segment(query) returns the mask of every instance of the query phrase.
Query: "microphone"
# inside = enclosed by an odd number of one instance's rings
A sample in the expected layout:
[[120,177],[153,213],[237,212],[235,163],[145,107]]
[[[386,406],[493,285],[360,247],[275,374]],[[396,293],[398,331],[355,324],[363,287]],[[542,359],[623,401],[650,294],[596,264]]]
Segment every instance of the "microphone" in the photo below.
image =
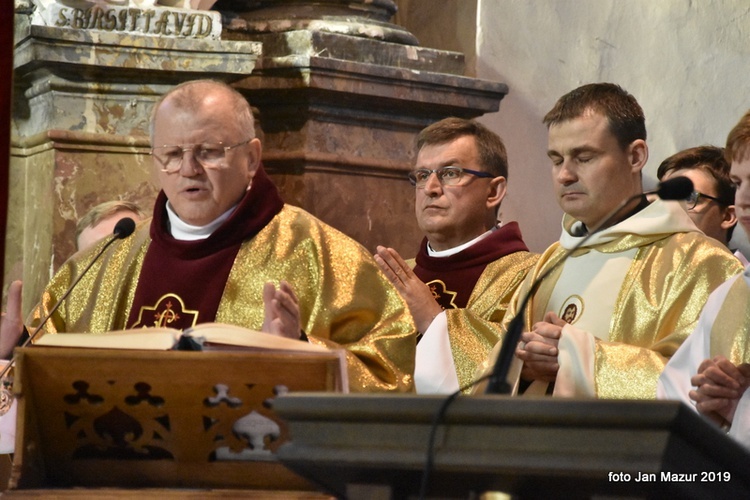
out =
[[654,191],[647,193],[648,194],[656,194],[663,200],[683,200],[688,198],[693,191],[694,188],[693,183],[689,178],[683,176],[679,176],[660,183]]
[[113,234],[116,239],[123,239],[128,237],[134,232],[136,224],[132,218],[128,217],[124,217],[119,220],[116,224],[113,230]]
[[543,273],[534,281],[521,302],[515,317],[510,321],[506,334],[502,342],[499,355],[489,379],[485,394],[510,394],[512,387],[507,378],[512,362],[515,350],[523,332],[524,322],[524,312],[530,300],[543,280],[554,270],[567,260],[570,255],[581,247],[596,233],[609,226],[622,209],[638,198],[647,195],[655,195],[664,200],[680,200],[685,199],[693,192],[693,183],[688,177],[678,176],[662,182],[658,184],[657,189],[628,197],[591,229],[586,236],[582,239],[572,248],[566,251],[560,259]]
[[[68,288],[64,294],[52,308],[32,333],[19,347],[25,347],[37,336],[46,323],[56,311],[83,277],[103,254],[111,244],[120,239],[126,238],[134,232],[135,228],[135,221],[129,217],[124,217],[117,222],[113,230],[113,237],[107,242]],[[0,379],[1,381],[10,369],[15,363],[16,358],[15,353],[0,373]]]

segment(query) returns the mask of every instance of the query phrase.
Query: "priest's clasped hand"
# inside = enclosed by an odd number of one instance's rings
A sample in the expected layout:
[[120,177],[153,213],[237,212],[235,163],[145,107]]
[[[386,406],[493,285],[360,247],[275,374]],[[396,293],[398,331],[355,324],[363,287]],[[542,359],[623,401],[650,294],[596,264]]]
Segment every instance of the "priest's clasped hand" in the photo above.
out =
[[537,380],[547,382],[555,382],[559,368],[558,357],[558,345],[562,332],[562,328],[567,324],[554,313],[550,311],[545,314],[543,321],[534,324],[531,331],[523,333],[515,354],[524,364],[522,369],[521,378],[527,381]]
[[723,356],[719,355],[711,359],[706,359],[699,365],[697,374],[691,378],[691,384],[697,388],[689,392],[689,397],[695,404],[698,411],[725,428],[730,428],[739,400],[750,385],[750,364],[743,364],[736,366]]

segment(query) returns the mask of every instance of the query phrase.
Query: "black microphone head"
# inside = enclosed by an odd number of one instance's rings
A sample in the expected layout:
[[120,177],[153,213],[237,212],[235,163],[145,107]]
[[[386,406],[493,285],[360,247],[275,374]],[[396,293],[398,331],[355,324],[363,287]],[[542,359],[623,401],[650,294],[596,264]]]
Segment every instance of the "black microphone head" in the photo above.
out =
[[124,217],[117,222],[113,230],[113,234],[119,239],[123,239],[128,237],[134,232],[136,224],[132,218],[128,217]]
[[689,178],[682,176],[678,176],[659,183],[656,193],[662,200],[683,200],[689,197],[694,189],[693,183]]

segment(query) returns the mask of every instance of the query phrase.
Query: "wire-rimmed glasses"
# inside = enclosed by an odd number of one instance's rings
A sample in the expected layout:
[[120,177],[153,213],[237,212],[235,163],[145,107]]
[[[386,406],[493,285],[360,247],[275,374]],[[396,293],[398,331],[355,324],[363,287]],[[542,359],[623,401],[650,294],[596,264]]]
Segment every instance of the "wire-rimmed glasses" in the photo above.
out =
[[239,143],[231,145],[225,145],[221,142],[215,143],[205,143],[184,145],[180,146],[176,145],[167,145],[155,147],[151,149],[151,154],[162,166],[161,172],[171,173],[175,173],[179,171],[181,167],[185,152],[189,151],[195,160],[203,167],[209,169],[215,169],[223,167],[227,152],[242,145],[249,143],[252,139],[248,139]]
[[701,198],[705,198],[714,201],[719,204],[725,206],[729,204],[716,197],[704,194],[698,191],[694,190],[684,201],[687,210],[694,210],[700,201]]
[[432,174],[436,174],[437,178],[441,185],[455,185],[459,183],[464,173],[483,178],[492,178],[496,176],[488,172],[477,171],[456,166],[445,166],[434,169],[423,168],[414,170],[408,173],[408,177],[412,185],[418,188],[423,188]]

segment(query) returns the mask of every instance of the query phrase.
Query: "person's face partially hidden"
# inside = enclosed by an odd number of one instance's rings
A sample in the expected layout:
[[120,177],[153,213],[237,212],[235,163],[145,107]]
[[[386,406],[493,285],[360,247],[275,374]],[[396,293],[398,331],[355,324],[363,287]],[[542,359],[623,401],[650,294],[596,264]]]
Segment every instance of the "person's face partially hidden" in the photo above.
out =
[[[696,206],[690,210],[686,209],[687,213],[696,226],[708,236],[716,239],[726,245],[727,241],[727,230],[737,222],[734,213],[734,205],[726,206],[707,198],[700,198]],[[679,176],[687,177],[693,182],[694,190],[706,195],[717,197],[718,192],[715,179],[699,168],[693,168],[668,171],[661,180],[667,180]]]
[[582,116],[550,126],[548,137],[548,156],[552,162],[553,181],[559,204],[564,211],[590,228],[598,224],[625,199],[641,192],[640,172],[647,160],[648,152],[645,141],[638,139],[622,150],[615,136],[610,132],[607,118],[597,112],[587,111]]
[[[158,180],[176,214],[186,223],[198,226],[209,224],[240,201],[248,188],[260,162],[261,146],[258,139],[253,139],[247,143],[229,150],[219,168],[206,168],[197,161],[190,150],[184,152],[179,170],[173,173],[161,171],[165,167],[154,157],[154,166]],[[221,143],[226,146],[234,145],[249,139],[250,132],[241,130],[232,118],[235,113],[226,94],[212,88],[193,109],[177,106],[174,99],[167,98],[159,107],[154,124],[154,137],[152,146],[176,145],[185,147],[196,144]]]
[[127,210],[123,210],[103,219],[93,226],[89,226],[83,229],[77,239],[77,250],[86,250],[105,237],[112,236],[115,225],[123,218],[130,217],[136,222],[140,221],[140,217],[135,213]]

